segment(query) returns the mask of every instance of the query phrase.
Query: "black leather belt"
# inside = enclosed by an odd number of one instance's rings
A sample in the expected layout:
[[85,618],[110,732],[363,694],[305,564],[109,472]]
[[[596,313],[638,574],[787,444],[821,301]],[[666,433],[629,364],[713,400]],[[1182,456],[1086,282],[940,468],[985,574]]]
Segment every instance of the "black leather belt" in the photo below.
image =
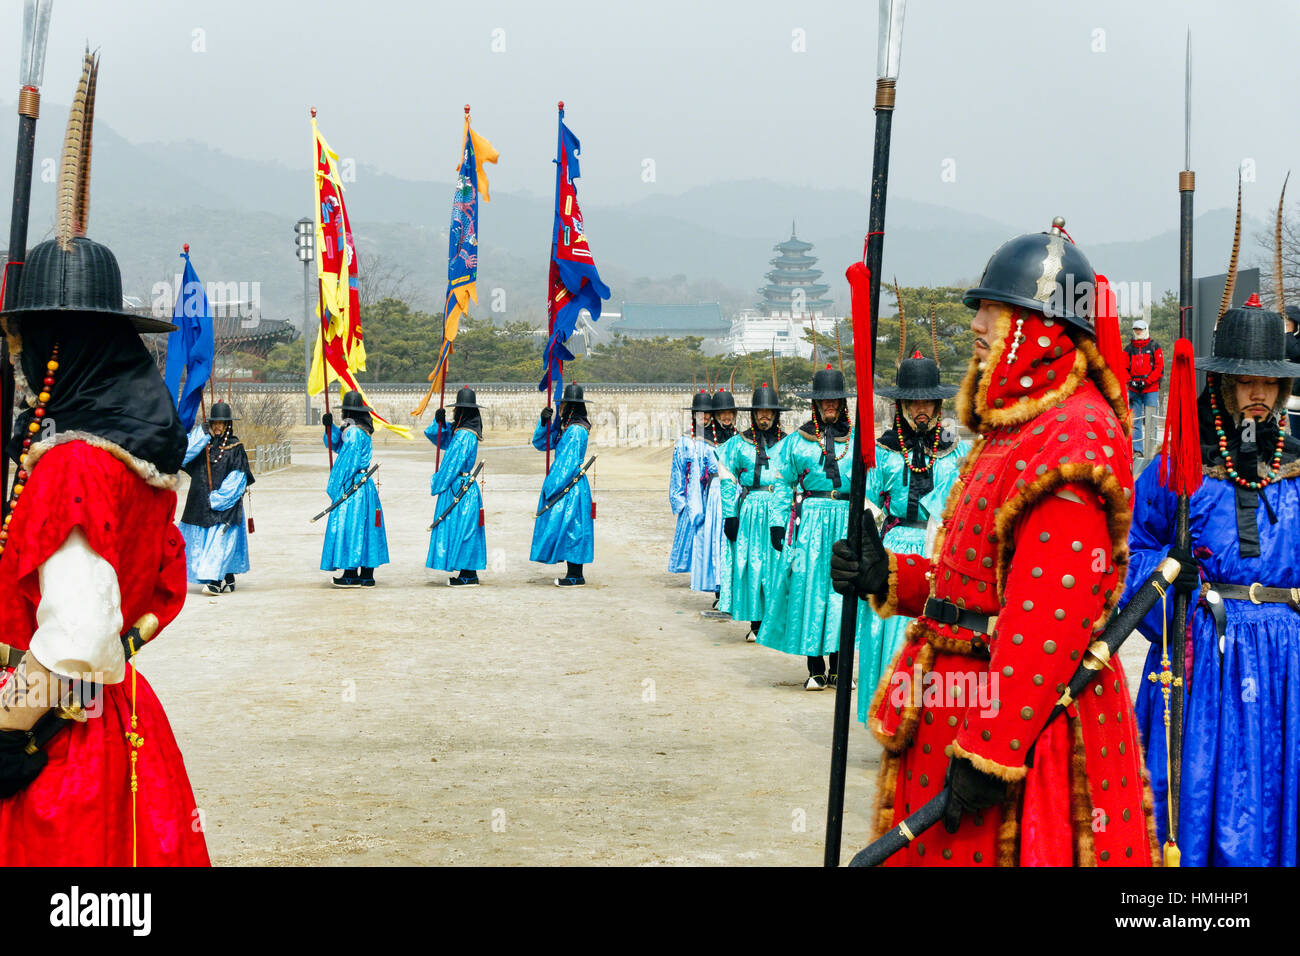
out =
[[816,498],[848,501],[850,498],[850,493],[831,490],[818,491],[810,490],[805,492],[803,496],[805,499],[812,498]]
[[899,526],[907,528],[924,530],[928,528],[928,523],[924,521],[899,518],[892,519],[891,524],[894,528]]
[[954,625],[982,634],[991,635],[996,625],[997,615],[986,615],[969,609],[961,608],[951,602],[935,598],[928,598],[924,607],[924,616],[939,623]]
[[1257,582],[1248,586],[1219,583],[1209,583],[1207,588],[1218,593],[1221,598],[1235,600],[1248,600],[1255,604],[1270,603],[1285,603],[1300,611],[1300,588],[1288,588],[1264,587]]

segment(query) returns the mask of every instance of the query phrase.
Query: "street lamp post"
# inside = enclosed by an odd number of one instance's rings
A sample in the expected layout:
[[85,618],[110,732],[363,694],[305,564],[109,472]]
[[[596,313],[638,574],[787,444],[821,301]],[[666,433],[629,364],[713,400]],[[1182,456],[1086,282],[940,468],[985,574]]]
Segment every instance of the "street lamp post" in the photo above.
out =
[[315,229],[313,219],[305,217],[295,223],[296,247],[297,258],[304,264],[304,316],[302,330],[304,342],[305,368],[304,388],[305,400],[305,425],[313,425],[311,397],[309,390],[312,359],[312,348],[309,332],[312,327],[311,304],[311,264],[314,258]]

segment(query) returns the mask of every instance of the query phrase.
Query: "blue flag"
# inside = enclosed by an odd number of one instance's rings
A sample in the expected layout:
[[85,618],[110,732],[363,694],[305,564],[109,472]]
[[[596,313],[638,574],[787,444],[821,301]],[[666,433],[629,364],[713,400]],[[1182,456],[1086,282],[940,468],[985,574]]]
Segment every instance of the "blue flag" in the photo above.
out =
[[539,384],[539,390],[546,391],[548,383],[562,378],[564,362],[574,357],[564,344],[573,333],[580,311],[586,308],[595,322],[600,317],[602,300],[610,298],[611,291],[600,278],[587,239],[574,183],[579,175],[579,141],[564,123],[562,108],[560,112],[556,165],[555,216],[553,230],[548,302],[549,325],[544,360],[545,376]]
[[180,256],[185,259],[184,271],[173,314],[173,322],[179,329],[169,334],[164,380],[177,409],[183,426],[187,432],[193,427],[200,403],[202,390],[211,376],[215,350],[212,312],[203,285],[199,280],[186,250]]

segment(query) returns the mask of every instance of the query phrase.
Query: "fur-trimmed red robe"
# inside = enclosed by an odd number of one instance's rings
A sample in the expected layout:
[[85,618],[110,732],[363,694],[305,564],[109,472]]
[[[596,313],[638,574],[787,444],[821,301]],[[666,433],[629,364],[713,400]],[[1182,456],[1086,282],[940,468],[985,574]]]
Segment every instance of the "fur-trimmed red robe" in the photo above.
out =
[[[179,749],[162,706],[146,680],[127,665],[125,680],[102,689],[103,713],[82,723],[70,722],[47,747],[48,763],[37,778],[17,795],[0,801],[0,866],[131,866],[134,841],[138,865],[210,865],[202,825]],[[41,600],[38,569],[79,526],[93,550],[113,567],[118,580],[124,629],[148,612],[158,617],[160,631],[179,613],[186,595],[184,544],[173,520],[176,505],[175,480],[103,439],[71,432],[51,446],[33,445],[26,464],[31,476],[14,510],[0,566],[0,633],[9,645],[26,651],[36,628],[36,610]],[[137,762],[138,788],[133,824],[130,747],[125,736],[130,728],[133,685],[138,734],[144,738]]]
[[[950,494],[933,559],[891,554],[890,590],[884,601],[872,600],[879,613],[917,616],[870,708],[872,730],[886,747],[879,784],[877,833],[886,831],[941,791],[951,753],[1010,783],[1005,804],[964,818],[956,834],[934,826],[889,860],[892,865],[1151,865],[1156,859],[1150,819],[1151,800],[1128,689],[1118,660],[1036,741],[1031,768],[1025,758],[1054,704],[1116,604],[1125,576],[1132,490],[1129,423],[1119,384],[1089,339],[1075,344],[1060,321],[1005,306],[990,337],[991,351],[983,368],[973,359],[958,400],[961,418],[979,435]],[[988,635],[926,618],[923,604],[931,595],[998,619]],[[1016,332],[1023,336],[1008,364]]]

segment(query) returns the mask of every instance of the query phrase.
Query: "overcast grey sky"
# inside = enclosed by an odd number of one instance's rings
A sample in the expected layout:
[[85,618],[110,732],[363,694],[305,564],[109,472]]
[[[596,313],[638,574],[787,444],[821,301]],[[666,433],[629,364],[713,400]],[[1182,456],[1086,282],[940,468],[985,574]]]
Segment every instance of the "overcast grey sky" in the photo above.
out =
[[[476,126],[503,154],[490,176],[494,191],[550,193],[557,98],[566,100],[568,122],[583,142],[583,204],[628,202],[725,180],[750,178],[861,189],[865,198],[872,144],[877,5],[870,0],[593,2],[353,0],[117,0],[55,0],[44,95],[67,102],[84,41],[101,48],[103,59],[96,118],[135,142],[202,141],[233,154],[309,168],[308,106],[318,107],[322,131],[339,154],[402,177],[448,181],[458,158],[461,106],[471,102]],[[1081,244],[1144,237],[1177,227],[1176,173],[1182,166],[1184,30],[1191,25],[1195,65],[1193,149],[1198,211],[1232,204],[1237,165],[1251,159],[1256,181],[1246,183],[1247,213],[1268,215],[1287,169],[1300,158],[1300,3],[1286,0],[913,0],[908,4],[893,139],[891,195],[933,202],[1037,231],[1058,213]],[[21,0],[5,0],[0,75],[16,85]],[[646,159],[654,162],[654,182],[643,178]]]

